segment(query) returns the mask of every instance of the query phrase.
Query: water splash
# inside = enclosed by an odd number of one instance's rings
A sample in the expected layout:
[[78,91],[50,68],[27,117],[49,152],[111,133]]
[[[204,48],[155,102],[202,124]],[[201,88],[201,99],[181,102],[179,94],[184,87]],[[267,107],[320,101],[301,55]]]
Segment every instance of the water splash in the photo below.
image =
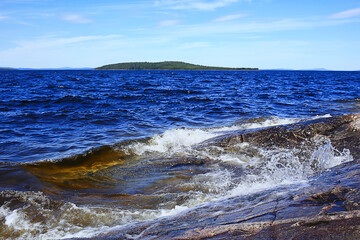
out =
[[[250,194],[286,185],[297,184],[306,184],[308,178],[312,177],[340,164],[354,160],[347,149],[340,151],[333,147],[330,140],[324,137],[311,139],[291,149],[274,146],[265,149],[245,142],[223,147],[199,143],[221,135],[224,129],[217,128],[213,129],[183,129],[169,130],[162,134],[141,142],[135,141],[118,145],[118,151],[106,148],[103,153],[112,157],[106,169],[94,170],[106,159],[101,151],[86,155],[77,162],[48,162],[59,167],[73,168],[72,164],[78,169],[86,169],[90,166],[91,173],[102,172],[99,176],[111,179],[124,178],[130,189],[138,189],[131,194],[114,196],[114,191],[121,191],[125,186],[120,184],[115,188],[101,189],[104,198],[113,196],[114,200],[111,204],[101,204],[101,199],[94,205],[94,199],[90,197],[91,190],[86,189],[76,198],[84,198],[79,203],[59,200],[41,192],[29,191],[25,192],[11,191],[0,191],[0,199],[2,203],[0,210],[0,235],[11,238],[33,238],[42,239],[88,237],[128,224],[175,215],[203,204],[210,204],[220,199]],[[132,151],[138,158],[131,162],[125,160]],[[260,125],[246,125],[246,128],[255,127]],[[266,127],[269,123],[261,125]],[[68,190],[64,187],[61,191]],[[284,121],[276,121],[280,124]]]
[[[239,130],[252,129],[265,128],[273,126],[291,124],[303,121],[305,119],[293,118],[289,118],[269,117],[271,118],[259,119],[254,122],[246,123],[242,123],[230,126],[210,128],[199,129],[183,128],[170,130],[166,130],[163,134],[153,136],[148,140],[144,142],[139,142],[131,143],[126,149],[128,154],[133,153],[138,155],[142,155],[156,152],[157,153],[173,154],[200,143],[228,132]],[[305,120],[312,120],[331,117],[331,115],[328,114],[320,116],[316,116]]]

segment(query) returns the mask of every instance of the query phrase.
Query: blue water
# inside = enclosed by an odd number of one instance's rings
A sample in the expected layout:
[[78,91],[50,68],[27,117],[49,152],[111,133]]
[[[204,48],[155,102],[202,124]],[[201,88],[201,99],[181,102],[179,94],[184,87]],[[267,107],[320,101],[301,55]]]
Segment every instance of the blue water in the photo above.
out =
[[[360,111],[360,72],[272,71],[0,71],[0,239],[55,239],[92,236],[145,221],[154,221],[165,216],[173,216],[179,213],[198,214],[199,221],[208,221],[207,212],[191,211],[199,206],[211,206],[221,199],[247,195],[244,204],[254,205],[252,194],[261,191],[274,189],[284,186],[292,194],[294,185],[301,184],[331,167],[354,160],[350,151],[343,149],[335,149],[327,137],[306,139],[306,143],[287,149],[274,145],[269,149],[249,143],[216,144],[216,139],[234,130],[246,131],[251,129],[298,122]],[[215,207],[221,213],[221,202]]]
[[49,159],[59,159],[83,152],[91,148],[160,134],[166,130],[185,127],[201,128],[219,126],[229,126],[249,119],[272,116],[301,118],[327,114],[336,115],[359,111],[360,97],[360,72],[272,71],[1,71],[0,76],[0,162],[25,162]]

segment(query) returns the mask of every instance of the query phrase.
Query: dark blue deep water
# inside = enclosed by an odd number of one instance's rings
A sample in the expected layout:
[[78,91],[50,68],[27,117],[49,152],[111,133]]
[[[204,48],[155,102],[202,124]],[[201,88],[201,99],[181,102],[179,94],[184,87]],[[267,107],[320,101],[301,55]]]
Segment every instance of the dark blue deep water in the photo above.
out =
[[273,116],[301,118],[327,114],[336,115],[359,111],[360,99],[360,72],[269,71],[92,71],[1,71],[0,79],[0,162],[25,162],[49,159],[59,159],[83,152],[91,148],[159,134],[168,129],[191,127],[197,128],[232,125],[248,119]]

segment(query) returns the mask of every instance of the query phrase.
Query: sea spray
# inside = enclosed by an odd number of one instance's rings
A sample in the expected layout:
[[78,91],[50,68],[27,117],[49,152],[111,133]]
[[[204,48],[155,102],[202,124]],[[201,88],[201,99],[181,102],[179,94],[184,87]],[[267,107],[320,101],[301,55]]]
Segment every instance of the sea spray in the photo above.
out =
[[[2,191],[0,194],[3,204],[0,209],[1,235],[16,238],[31,238],[44,239],[82,237],[88,237],[126,225],[174,215],[227,198],[251,194],[261,191],[294,184],[306,184],[307,179],[341,163],[351,161],[352,157],[348,150],[338,151],[327,137],[317,137],[309,139],[295,147],[289,148],[274,146],[265,148],[246,142],[223,146],[212,145],[212,140],[224,133],[224,129],[216,128],[214,129],[183,129],[169,130],[163,134],[141,142],[133,141],[128,144],[117,145],[117,151],[125,152],[125,156],[131,152],[137,156],[134,161],[119,161],[118,165],[110,164],[107,168],[98,170],[104,178],[115,179],[125,179],[113,185],[119,184],[118,188],[113,187],[97,190],[100,194],[91,194],[92,189],[79,190],[79,196],[74,194],[74,200],[67,196],[72,202],[57,199],[57,194],[29,191],[25,192],[13,191]],[[115,192],[124,189],[122,184],[128,184],[132,192],[122,195]],[[73,164],[82,169],[82,162],[89,163],[83,159],[78,163]],[[249,125],[241,128],[248,129],[254,125]],[[97,198],[105,202],[100,204]]]
[[306,120],[312,120],[331,117],[331,115],[327,114],[320,116],[315,116],[307,119],[291,118],[287,118],[271,117],[263,119],[259,121],[248,123],[240,123],[235,125],[210,128],[195,129],[193,128],[183,128],[167,130],[162,134],[156,135],[145,141],[141,141],[130,144],[121,150],[125,151],[129,154],[130,152],[139,155],[154,153],[160,153],[173,154],[205,141],[232,131],[250,129],[258,129],[281,125],[291,124]]
[[160,135],[156,135],[150,139],[145,143],[134,143],[128,146],[128,150],[138,155],[145,154],[151,152],[165,153],[170,154],[177,152],[185,148],[202,142],[208,139],[215,137],[217,135],[205,130],[197,129],[176,129],[172,130],[168,130],[164,132],[164,133]]

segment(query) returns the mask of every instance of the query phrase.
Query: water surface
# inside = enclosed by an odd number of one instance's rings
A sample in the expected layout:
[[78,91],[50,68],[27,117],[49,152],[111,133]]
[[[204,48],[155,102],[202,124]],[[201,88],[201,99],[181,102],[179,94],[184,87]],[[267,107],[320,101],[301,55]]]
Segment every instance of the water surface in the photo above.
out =
[[286,184],[305,184],[308,178],[338,164],[352,160],[351,152],[335,150],[327,139],[312,139],[311,147],[294,149],[262,149],[245,143],[223,148],[203,142],[235,130],[261,128],[360,111],[360,72],[269,71],[5,71],[0,73],[0,237],[11,238],[41,238],[45,239],[88,236],[123,225],[171,215],[228,197],[248,194]]

